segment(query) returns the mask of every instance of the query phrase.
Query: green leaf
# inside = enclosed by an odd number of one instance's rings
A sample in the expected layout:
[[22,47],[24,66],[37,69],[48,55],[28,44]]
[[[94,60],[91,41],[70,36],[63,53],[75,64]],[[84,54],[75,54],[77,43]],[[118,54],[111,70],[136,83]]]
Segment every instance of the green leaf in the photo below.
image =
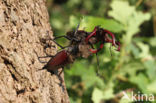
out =
[[113,88],[108,88],[104,90],[103,91],[97,88],[94,88],[92,95],[92,99],[94,103],[100,103],[101,100],[108,100],[114,97],[113,90]]
[[129,18],[132,14],[133,13],[135,12],[135,7],[134,6],[130,6],[127,1],[123,1],[115,0],[111,3],[112,10],[110,12],[109,10],[109,14],[108,12],[109,16],[111,16],[116,20],[125,25],[127,24],[127,21],[129,21]]
[[156,65],[154,61],[152,60],[147,60],[149,61],[145,61],[144,64],[144,65],[147,70],[147,74],[151,80],[154,80],[156,77]]
[[[65,70],[68,75],[75,76],[79,76],[85,84],[85,88],[87,89],[91,87],[96,84],[98,86],[102,88],[103,86],[104,88],[104,84],[103,80],[96,75],[94,66],[92,65],[88,66],[90,65],[87,65],[87,61],[85,60],[80,60],[79,62],[75,62],[72,66],[73,67],[69,70]],[[70,85],[72,83],[68,82],[66,82]]]
[[151,46],[156,47],[156,37],[152,37],[154,38],[151,38],[149,43],[150,43]]
[[138,56],[141,58],[146,58],[150,56],[149,51],[149,46],[148,45],[141,42],[138,42],[137,45],[141,50],[141,52]]
[[63,23],[58,19],[51,19],[50,21],[53,27],[55,27],[57,29],[61,29],[63,25]]
[[90,66],[90,67],[86,69],[86,72],[82,72],[83,75],[81,75],[82,81],[86,82],[85,83],[85,87],[88,88],[92,87],[94,85],[102,87],[100,88],[104,87],[104,83],[102,79],[97,76],[95,72],[95,68],[92,67],[94,66]]
[[147,92],[148,78],[142,73],[140,73],[136,76],[134,76],[130,78],[130,81],[135,84],[138,85],[138,86],[142,91],[146,93]]
[[131,43],[129,47],[129,48],[132,52],[135,57],[135,58],[139,58],[140,51],[138,47],[135,47],[137,46]]
[[106,88],[104,91],[103,96],[105,97],[102,97],[106,100],[108,100],[114,97],[113,91],[114,92],[113,88]]
[[72,28],[76,28],[76,27],[79,23],[78,17],[77,19],[75,16],[71,15],[69,19],[69,23]]
[[140,70],[143,70],[144,68],[144,67],[141,62],[134,60],[133,62],[131,61],[127,63],[122,66],[119,73],[121,74],[119,75],[126,76],[124,75],[129,74],[131,78],[132,77],[136,76],[136,72]]
[[[78,29],[86,29],[84,30],[89,31],[91,32],[94,28],[95,26],[99,26],[105,29],[109,30],[113,32],[121,32],[123,30],[123,26],[119,23],[112,19],[107,19],[98,17],[88,16],[84,16],[80,24],[80,28]],[[77,23],[78,19],[75,18],[77,17],[71,16],[70,19],[70,25],[73,26],[79,24]]]
[[120,99],[120,102],[118,103],[134,103],[130,100],[126,99]]
[[124,42],[128,44],[129,43],[131,42],[132,36],[138,32],[139,30],[139,26],[145,21],[150,19],[150,14],[148,13],[145,14],[136,10],[135,6],[130,6],[128,3],[128,1],[124,1],[114,0],[111,5],[112,9],[109,13],[108,12],[109,16],[112,16],[115,20],[119,21],[123,26],[124,24],[124,31],[126,32],[126,36],[125,34],[123,41],[124,39]]
[[147,91],[150,93],[155,93],[156,95],[156,80],[154,81],[147,86]]
[[85,16],[82,22],[82,24],[81,28],[85,28],[85,30],[90,31],[91,31],[95,28],[94,27],[99,25],[101,27],[109,30],[113,32],[121,32],[123,28],[123,26],[119,23],[112,19],[108,19],[97,17],[89,16]]
[[103,93],[100,89],[96,88],[94,88],[92,95],[92,99],[94,103],[100,103],[100,102],[103,98]]

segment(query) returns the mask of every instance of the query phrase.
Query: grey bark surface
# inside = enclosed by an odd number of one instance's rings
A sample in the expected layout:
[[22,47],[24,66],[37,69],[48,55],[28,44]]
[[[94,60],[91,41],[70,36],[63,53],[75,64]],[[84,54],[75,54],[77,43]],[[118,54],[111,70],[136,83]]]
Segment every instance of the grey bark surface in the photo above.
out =
[[[44,48],[44,44],[39,40],[45,38],[53,38],[51,28],[49,22],[49,18],[46,6],[45,5],[46,0],[0,0],[0,103],[69,103],[68,95],[66,89],[63,91],[61,86],[57,85],[60,83],[58,76],[52,74],[46,70],[40,70],[45,64],[39,63],[37,56],[34,51],[36,51],[39,56],[45,56]],[[55,43],[51,42],[52,47],[47,49],[47,52],[51,54],[51,55],[55,55],[57,50]],[[62,78],[65,75],[61,74]],[[48,61],[50,58],[45,60]],[[63,84],[65,88],[65,84],[63,83]]]

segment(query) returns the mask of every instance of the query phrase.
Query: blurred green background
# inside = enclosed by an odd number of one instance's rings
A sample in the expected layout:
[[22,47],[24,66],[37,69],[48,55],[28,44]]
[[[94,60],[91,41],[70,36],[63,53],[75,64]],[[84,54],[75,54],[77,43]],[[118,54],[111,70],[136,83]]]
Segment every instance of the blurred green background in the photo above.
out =
[[[87,59],[81,58],[77,60],[71,65],[66,67],[65,72],[65,80],[71,103],[131,103],[132,101],[125,99],[121,99],[122,95],[120,95],[122,91],[128,91],[129,95],[132,91],[137,94],[149,94],[156,95],[156,0],[47,0],[47,6],[49,11],[50,17],[50,22],[55,36],[65,35],[67,31],[74,30],[80,21],[80,29],[88,31],[92,31],[95,26],[99,25],[103,28],[109,30],[114,33],[118,41],[120,41],[122,45],[121,51],[119,52],[115,51],[113,47],[110,54],[110,44],[106,44],[103,50],[98,54],[100,67],[100,72],[104,77],[104,79],[98,77],[95,72],[97,67],[96,59],[95,55],[93,55]],[[69,44],[66,40],[60,38],[57,42],[63,45]],[[156,101],[150,101],[147,103],[156,103]],[[145,101],[140,103],[146,103]]]

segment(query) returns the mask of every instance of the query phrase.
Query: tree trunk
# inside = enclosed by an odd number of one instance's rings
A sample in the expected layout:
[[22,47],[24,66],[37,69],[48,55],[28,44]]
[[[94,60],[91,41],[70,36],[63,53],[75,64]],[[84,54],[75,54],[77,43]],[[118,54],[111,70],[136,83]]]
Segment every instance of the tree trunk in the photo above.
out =
[[[46,70],[41,70],[45,64],[40,63],[35,52],[36,51],[39,56],[45,56],[44,47],[44,43],[41,42],[41,39],[46,38],[52,38],[52,33],[49,22],[49,18],[47,10],[45,4],[45,0],[0,0],[0,103],[68,103],[69,101],[67,93],[65,87],[65,90],[62,89],[62,86],[58,85],[60,81],[57,75],[52,74]],[[53,56],[56,52],[56,45],[51,41],[51,48],[48,48],[48,50]],[[64,77],[63,73],[61,76]],[[66,85],[63,83],[64,87]]]

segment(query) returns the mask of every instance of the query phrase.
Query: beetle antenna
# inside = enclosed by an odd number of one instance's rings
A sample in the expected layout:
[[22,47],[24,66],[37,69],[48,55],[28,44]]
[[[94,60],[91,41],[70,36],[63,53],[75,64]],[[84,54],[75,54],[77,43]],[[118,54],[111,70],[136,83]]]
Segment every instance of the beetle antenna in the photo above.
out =
[[97,53],[96,54],[97,64],[96,75],[103,79],[104,79],[104,76],[99,73],[99,59]]
[[75,36],[79,28],[80,24],[80,23],[84,17],[81,17],[80,20],[80,22],[79,22],[75,31],[74,36]]
[[98,77],[99,75],[99,59],[97,53],[96,54],[97,66],[96,73]]
[[62,35],[63,36],[58,36],[53,39],[55,40],[61,38],[65,38],[69,40],[72,40],[66,36]]
[[110,50],[110,55],[113,56],[112,53],[112,45],[110,45],[109,52]]
[[62,46],[55,41],[56,40],[51,39],[54,43],[58,45],[61,49],[62,49],[66,48]]
[[45,61],[41,61],[40,58],[44,58],[55,57],[50,55],[40,57],[40,55],[39,57],[37,53],[34,49],[34,51],[40,63],[48,63]]
[[81,23],[79,23],[76,28],[74,35],[75,36],[79,28],[80,24]]

